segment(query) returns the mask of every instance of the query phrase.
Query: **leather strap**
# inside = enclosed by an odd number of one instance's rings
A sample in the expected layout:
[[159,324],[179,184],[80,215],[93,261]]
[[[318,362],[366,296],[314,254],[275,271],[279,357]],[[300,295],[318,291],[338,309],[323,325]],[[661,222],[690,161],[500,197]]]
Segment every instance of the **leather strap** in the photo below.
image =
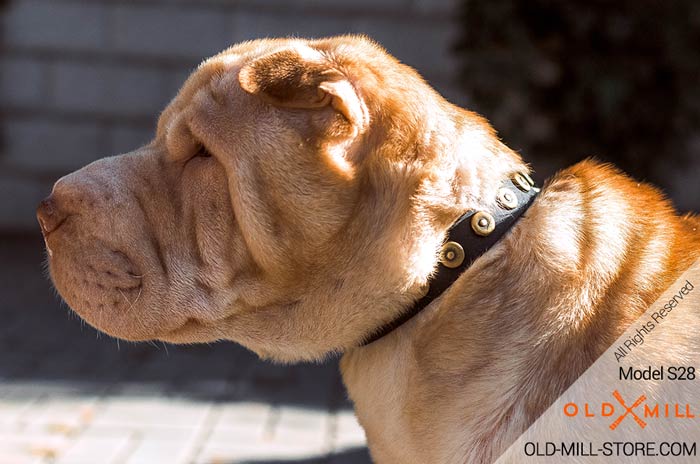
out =
[[[363,342],[362,346],[368,345],[388,334],[412,318],[450,287],[472,263],[486,252],[502,238],[528,209],[540,191],[527,173],[516,173],[503,182],[499,190],[498,196],[492,211],[469,211],[460,217],[449,229],[444,243],[440,261],[435,272],[429,281],[429,288],[426,294],[420,299],[406,312],[378,329]],[[460,246],[464,253],[464,257],[461,263],[455,266],[461,257]],[[484,235],[491,227],[491,218],[493,227],[492,231]],[[456,259],[450,259],[456,254]]]

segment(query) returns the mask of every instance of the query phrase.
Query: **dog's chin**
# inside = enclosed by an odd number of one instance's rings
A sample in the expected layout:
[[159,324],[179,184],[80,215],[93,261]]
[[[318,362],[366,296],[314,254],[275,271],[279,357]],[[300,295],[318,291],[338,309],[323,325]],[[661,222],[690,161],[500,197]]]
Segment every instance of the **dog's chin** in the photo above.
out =
[[176,344],[185,344],[206,343],[215,342],[226,338],[222,330],[227,321],[220,321],[214,325],[199,320],[194,318],[187,318],[183,324],[173,330],[161,333],[156,338],[160,341]]
[[72,234],[64,236],[59,230],[46,237],[48,268],[53,283],[58,293],[71,309],[92,326],[112,336],[129,340],[141,340],[152,339],[158,334],[148,317],[143,318],[144,310],[152,299],[152,283],[142,273],[140,268],[127,253],[116,247],[105,246],[99,239],[81,240]]

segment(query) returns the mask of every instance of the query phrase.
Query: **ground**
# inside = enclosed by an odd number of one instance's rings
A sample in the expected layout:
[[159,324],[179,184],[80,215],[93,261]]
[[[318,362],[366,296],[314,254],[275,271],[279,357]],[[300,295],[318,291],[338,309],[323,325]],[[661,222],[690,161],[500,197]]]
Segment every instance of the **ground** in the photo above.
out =
[[0,464],[169,464],[298,463],[358,464],[370,462],[364,443],[364,434],[355,419],[338,372],[337,359],[318,365],[279,366],[259,361],[255,355],[232,343],[183,347],[116,342],[82,323],[56,296],[43,272],[43,246],[40,236],[0,236],[0,400]]

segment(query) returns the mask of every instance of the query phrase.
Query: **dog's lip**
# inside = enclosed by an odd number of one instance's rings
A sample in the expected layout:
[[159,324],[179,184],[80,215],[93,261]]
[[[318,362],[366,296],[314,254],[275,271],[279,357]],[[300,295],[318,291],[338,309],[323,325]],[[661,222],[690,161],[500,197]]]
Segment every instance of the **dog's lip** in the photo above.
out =
[[205,324],[200,320],[194,317],[187,317],[184,321],[176,327],[160,334],[157,338],[164,341],[177,343],[177,341],[185,335],[202,328]]
[[[181,343],[183,339],[190,339],[192,335],[198,336],[205,330],[207,333],[216,332],[216,328],[221,326],[234,316],[234,314],[230,314],[215,320],[203,320],[193,316],[186,317],[183,322],[173,329],[161,333],[157,338],[162,341],[174,343]],[[209,337],[213,340],[221,339],[223,335],[219,336]]]
[[49,259],[53,258],[54,252],[50,245],[49,240],[55,233],[59,231],[66,222],[70,216],[68,216],[62,220],[58,223],[52,227],[48,227],[46,223],[40,218],[38,218],[42,235],[45,245]]
[[37,218],[39,223],[41,232],[44,238],[44,239],[48,239],[51,235],[58,231],[66,222],[70,216],[66,216],[66,217],[56,224],[50,227],[42,218]]

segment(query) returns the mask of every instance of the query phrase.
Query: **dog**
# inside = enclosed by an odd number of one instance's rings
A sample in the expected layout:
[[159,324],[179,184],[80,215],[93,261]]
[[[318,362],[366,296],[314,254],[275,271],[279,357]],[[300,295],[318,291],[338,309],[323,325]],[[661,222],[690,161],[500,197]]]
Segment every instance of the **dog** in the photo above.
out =
[[[99,160],[59,180],[37,211],[46,244],[50,274],[58,292],[73,310],[95,328],[122,339],[193,343],[232,339],[265,358],[283,362],[321,359],[342,352],[341,372],[376,463],[438,463],[493,462],[700,254],[700,221],[692,215],[680,216],[655,187],[634,181],[612,167],[589,159],[558,173],[539,191],[531,182],[529,166],[500,140],[484,118],[448,103],[415,72],[363,36],[341,36],[317,40],[267,39],[241,43],[203,62],[160,116],[154,141],[134,152]],[[522,215],[494,242],[463,266],[439,294],[413,311],[430,293],[431,285],[452,259],[464,260],[458,247],[446,253],[445,242],[466,212],[484,212],[471,229],[490,228],[497,202],[522,201]],[[698,327],[698,314],[689,311],[677,317],[677,326]]]

